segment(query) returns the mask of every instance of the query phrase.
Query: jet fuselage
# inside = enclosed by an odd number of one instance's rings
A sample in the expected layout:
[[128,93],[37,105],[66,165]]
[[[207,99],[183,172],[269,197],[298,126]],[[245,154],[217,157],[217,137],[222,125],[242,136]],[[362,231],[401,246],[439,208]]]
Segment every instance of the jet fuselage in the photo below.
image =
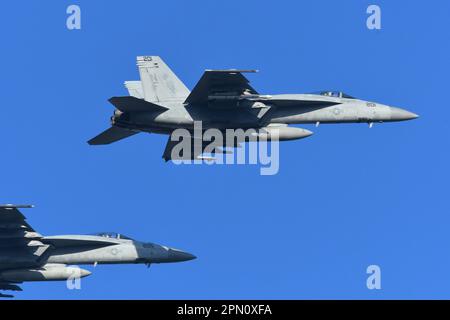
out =
[[[87,142],[92,145],[106,145],[132,136],[140,132],[158,133],[170,135],[162,157],[167,161],[177,159],[202,159],[203,148],[188,151],[189,146],[179,154],[176,142],[182,139],[172,139],[182,131],[175,133],[175,129],[187,129],[186,138],[198,141],[200,136],[193,137],[190,131],[196,132],[197,125],[201,122],[201,130],[216,129],[223,131],[227,129],[252,129],[259,132],[248,135],[261,140],[293,140],[306,138],[313,134],[310,130],[287,126],[294,124],[359,123],[368,123],[370,127],[377,122],[389,122],[415,119],[417,115],[406,110],[378,103],[357,99],[342,92],[332,91],[325,91],[314,94],[288,94],[266,95],[259,94],[242,74],[256,72],[256,70],[206,70],[191,92],[159,56],[138,56],[137,61],[140,77],[140,81],[126,81],[125,85],[130,95],[108,99],[115,108],[111,121],[112,126]],[[245,137],[240,137],[236,142],[223,144],[227,147],[238,147],[242,141],[251,141]],[[214,152],[224,153],[219,147]]]
[[[368,123],[402,121],[417,118],[417,115],[406,110],[382,104],[357,99],[335,98],[309,94],[294,94],[290,95],[274,95],[259,99],[255,98],[251,100],[239,100],[218,106],[220,107],[184,104],[180,102],[171,102],[167,111],[160,113],[150,112],[126,113],[116,110],[111,122],[116,125],[154,133],[161,133],[168,134],[178,128],[192,129],[195,121],[202,121],[203,129],[216,128],[220,129],[249,128],[261,128],[271,124],[363,123]],[[261,112],[265,112],[264,116],[260,116]]]

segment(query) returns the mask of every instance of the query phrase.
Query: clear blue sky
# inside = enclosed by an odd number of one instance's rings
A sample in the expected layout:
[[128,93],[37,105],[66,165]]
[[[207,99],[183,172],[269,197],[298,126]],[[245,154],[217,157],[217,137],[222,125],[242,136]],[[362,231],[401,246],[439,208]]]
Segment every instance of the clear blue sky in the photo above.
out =
[[[26,299],[161,298],[338,298],[450,298],[450,209],[448,191],[450,153],[448,125],[450,117],[448,82],[450,49],[448,19],[449,1],[234,1],[96,1],[20,1],[3,3],[0,15],[1,48],[1,166],[0,203],[33,203],[38,207],[24,212],[37,230],[46,235],[113,230],[144,240],[178,247],[196,254],[199,259],[185,263],[152,266],[149,271],[142,265],[97,267],[92,275],[82,281],[82,291],[68,291],[63,283],[28,283],[18,297]],[[365,124],[344,125],[302,126],[315,132],[311,138],[282,144],[280,171],[277,176],[260,176],[258,166],[177,166],[160,159],[167,137],[142,134],[108,147],[91,147],[85,142],[104,129],[113,110],[107,98],[126,94],[123,81],[139,79],[134,59],[138,55],[160,55],[191,89],[206,68],[257,68],[262,72],[248,77],[261,93],[300,93],[332,88],[342,90],[358,97],[408,109],[421,115],[419,120],[402,123],[375,125],[370,131]],[[366,28],[366,9],[372,2],[382,6],[382,31],[371,31]],[[66,7],[72,3],[82,6],[82,30],[66,30]],[[382,291],[371,291],[366,288],[366,268],[373,263],[382,268]]]

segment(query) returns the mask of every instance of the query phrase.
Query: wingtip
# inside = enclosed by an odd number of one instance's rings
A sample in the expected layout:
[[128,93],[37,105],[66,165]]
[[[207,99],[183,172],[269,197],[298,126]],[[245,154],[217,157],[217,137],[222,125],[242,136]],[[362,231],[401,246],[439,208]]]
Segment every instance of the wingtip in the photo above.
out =
[[209,72],[224,73],[256,73],[260,71],[256,69],[205,69],[205,72]]
[[10,209],[27,208],[34,208],[35,206],[31,204],[0,204],[0,208]]

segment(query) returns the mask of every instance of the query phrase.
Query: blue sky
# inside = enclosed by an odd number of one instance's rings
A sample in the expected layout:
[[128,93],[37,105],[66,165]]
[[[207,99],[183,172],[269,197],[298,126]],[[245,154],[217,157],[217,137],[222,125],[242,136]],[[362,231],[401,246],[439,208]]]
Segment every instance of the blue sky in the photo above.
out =
[[[448,180],[450,107],[447,102],[450,46],[447,22],[450,2],[369,1],[113,1],[17,1],[2,4],[0,27],[2,41],[1,60],[1,166],[0,203],[33,203],[38,207],[24,212],[37,230],[46,235],[114,230],[144,240],[185,249],[197,255],[199,259],[185,263],[152,266],[149,270],[141,265],[96,267],[92,276],[83,279],[81,291],[68,291],[63,283],[27,283],[19,299],[168,299],[239,298],[290,299],[332,298],[338,299],[449,298],[450,273]],[[259,176],[259,166],[178,166],[161,161],[166,136],[142,134],[106,147],[90,147],[86,141],[106,128],[113,109],[107,102],[108,97],[126,94],[122,81],[139,79],[134,59],[138,55],[160,55],[191,89],[206,68],[257,68],[262,72],[249,76],[255,88],[262,93],[299,93],[331,88],[365,99],[409,109],[422,117],[412,122],[376,125],[370,131],[365,124],[301,126],[316,132],[311,138],[282,144],[279,175]],[[382,31],[371,31],[366,28],[366,8],[374,2],[382,9]],[[373,263],[382,267],[382,290],[373,291],[366,289],[366,268]],[[66,7],[71,4],[81,5],[82,30],[66,30]]]

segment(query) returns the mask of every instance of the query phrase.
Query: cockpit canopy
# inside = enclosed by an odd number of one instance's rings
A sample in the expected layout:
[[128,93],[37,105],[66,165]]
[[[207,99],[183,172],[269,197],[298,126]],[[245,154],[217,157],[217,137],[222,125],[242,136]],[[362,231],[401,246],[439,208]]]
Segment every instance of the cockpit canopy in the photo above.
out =
[[103,232],[94,234],[96,236],[105,237],[103,238],[120,239],[133,240],[133,239],[122,234],[121,234],[114,232]]
[[351,99],[357,99],[353,97],[340,91],[320,91],[320,92],[313,93],[316,94],[324,96],[340,98]]

